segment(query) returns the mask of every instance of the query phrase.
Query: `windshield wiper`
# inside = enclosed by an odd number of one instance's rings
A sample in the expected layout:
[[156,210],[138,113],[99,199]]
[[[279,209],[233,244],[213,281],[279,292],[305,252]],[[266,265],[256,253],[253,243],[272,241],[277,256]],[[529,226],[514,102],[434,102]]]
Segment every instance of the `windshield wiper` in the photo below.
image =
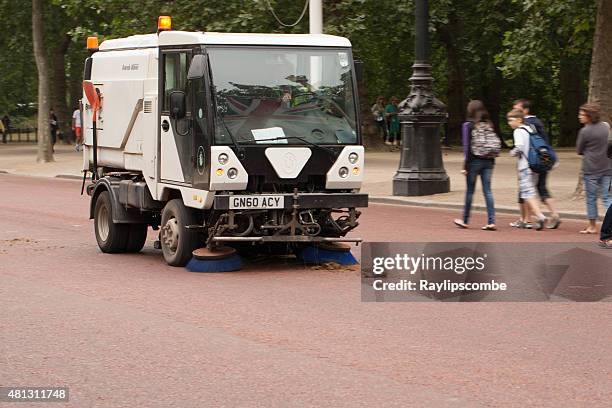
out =
[[240,160],[244,159],[245,154],[244,153],[244,149],[239,146],[239,144],[230,130],[226,123],[224,119],[224,115],[220,113],[217,110],[217,115],[220,119],[230,138],[238,156]]

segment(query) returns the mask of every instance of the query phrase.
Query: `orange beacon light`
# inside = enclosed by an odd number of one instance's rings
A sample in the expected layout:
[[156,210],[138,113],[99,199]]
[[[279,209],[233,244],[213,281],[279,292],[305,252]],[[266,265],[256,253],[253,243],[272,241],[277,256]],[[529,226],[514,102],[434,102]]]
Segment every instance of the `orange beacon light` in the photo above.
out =
[[98,38],[95,36],[91,36],[87,37],[87,49],[90,50],[94,51],[98,50],[99,45],[98,42]]
[[158,32],[160,31],[164,31],[171,30],[171,17],[169,16],[159,16],[158,19]]

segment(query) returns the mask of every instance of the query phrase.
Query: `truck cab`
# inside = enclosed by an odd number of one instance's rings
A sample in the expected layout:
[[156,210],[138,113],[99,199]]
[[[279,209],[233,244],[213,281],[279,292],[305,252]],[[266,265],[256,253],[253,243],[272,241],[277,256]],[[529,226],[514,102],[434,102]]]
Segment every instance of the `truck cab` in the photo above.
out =
[[238,242],[266,243],[275,242],[298,245],[343,241],[360,242],[345,235],[358,226],[359,208],[367,206],[368,196],[359,192],[364,176],[364,154],[359,123],[355,73],[350,42],[345,38],[326,35],[290,34],[245,34],[162,31],[158,33],[104,41],[86,62],[85,79],[93,84],[100,99],[95,123],[93,104],[84,96],[84,169],[95,174],[87,189],[92,198],[90,216],[94,221],[97,242],[104,253],[141,250],[149,226],[160,230],[159,242],[167,263],[178,266],[186,264],[195,248]]

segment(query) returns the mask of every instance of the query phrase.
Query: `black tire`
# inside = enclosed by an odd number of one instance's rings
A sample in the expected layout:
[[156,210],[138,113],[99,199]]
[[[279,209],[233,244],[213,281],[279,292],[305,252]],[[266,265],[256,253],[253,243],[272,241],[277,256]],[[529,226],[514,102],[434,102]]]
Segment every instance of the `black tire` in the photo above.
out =
[[147,236],[148,224],[128,224],[129,226],[128,237],[125,252],[132,253],[136,253],[141,251],[145,244]]
[[128,238],[129,228],[129,224],[122,224],[114,223],[112,219],[112,203],[108,191],[103,191],[98,196],[95,204],[94,215],[94,223],[96,240],[103,253],[116,253],[123,252],[126,247]]
[[166,204],[162,212],[160,238],[163,255],[167,264],[173,266],[184,266],[191,259],[193,250],[199,247],[201,243],[199,233],[185,228],[188,225],[194,225],[198,224],[196,215],[194,210],[185,207],[181,199],[173,199]]

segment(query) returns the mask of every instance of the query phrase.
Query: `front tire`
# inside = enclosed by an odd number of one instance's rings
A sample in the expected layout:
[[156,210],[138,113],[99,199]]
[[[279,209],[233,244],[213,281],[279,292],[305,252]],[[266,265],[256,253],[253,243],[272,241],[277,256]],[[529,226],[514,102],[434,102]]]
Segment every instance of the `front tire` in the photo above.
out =
[[99,195],[96,201],[94,212],[94,223],[96,240],[102,252],[107,253],[118,253],[124,251],[127,244],[129,228],[128,224],[122,224],[114,223],[112,217],[112,204],[109,191],[102,191]]
[[187,226],[198,224],[194,210],[185,207],[181,199],[173,199],[166,204],[162,212],[160,238],[163,255],[167,264],[173,266],[185,266],[192,256],[192,251],[196,249],[200,243],[198,232],[184,228]]

